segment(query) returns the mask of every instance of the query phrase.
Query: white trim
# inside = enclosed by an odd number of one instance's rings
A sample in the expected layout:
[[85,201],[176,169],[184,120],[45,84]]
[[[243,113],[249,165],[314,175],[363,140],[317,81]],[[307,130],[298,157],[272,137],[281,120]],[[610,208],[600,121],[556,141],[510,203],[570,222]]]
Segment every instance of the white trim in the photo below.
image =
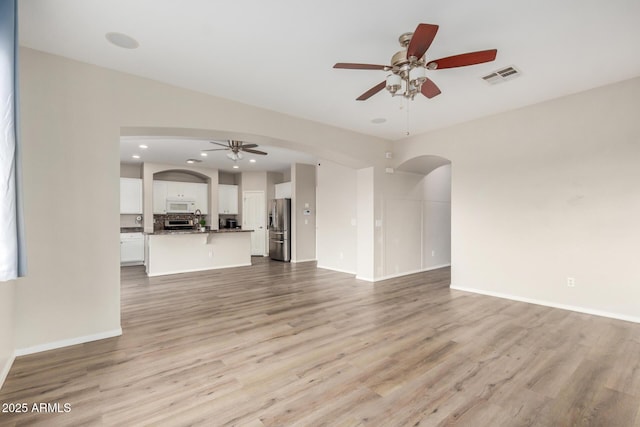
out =
[[14,361],[16,356],[16,352],[14,351],[13,351],[7,360],[6,364],[5,365],[0,372],[0,389],[1,389],[9,373]]
[[354,275],[356,275],[356,272],[339,269],[331,267],[324,266],[318,265],[317,268],[319,268],[333,271],[343,273]]
[[566,310],[592,315],[616,319],[636,323],[640,323],[640,317],[626,315],[599,310],[576,306],[555,303],[548,301],[535,299],[496,292],[472,288],[463,287],[451,285],[450,289],[473,293],[521,302]]
[[188,273],[205,271],[222,269],[229,268],[252,266],[252,263],[245,263],[243,264],[229,265],[213,267],[207,267],[199,269],[176,270],[174,271],[165,271],[151,274],[147,273],[147,277],[155,277],[168,275]]
[[443,264],[441,265],[433,266],[422,269],[414,270],[407,272],[400,273],[376,278],[367,278],[360,276],[356,276],[356,279],[362,280],[370,282],[375,282],[387,280],[404,276],[420,273],[426,272],[434,270],[451,266],[451,264]]
[[441,265],[433,266],[421,269],[414,270],[380,277],[375,279],[374,281],[381,281],[400,277],[414,274],[426,272],[434,270],[451,266],[451,264],[443,264]]
[[291,260],[291,263],[295,263],[312,262],[312,261],[314,262],[318,260],[314,259],[305,259],[303,260]]
[[114,330],[74,338],[52,342],[31,347],[15,350],[15,356],[17,357],[41,352],[60,348],[84,343],[118,336],[122,335],[122,329],[119,328]]

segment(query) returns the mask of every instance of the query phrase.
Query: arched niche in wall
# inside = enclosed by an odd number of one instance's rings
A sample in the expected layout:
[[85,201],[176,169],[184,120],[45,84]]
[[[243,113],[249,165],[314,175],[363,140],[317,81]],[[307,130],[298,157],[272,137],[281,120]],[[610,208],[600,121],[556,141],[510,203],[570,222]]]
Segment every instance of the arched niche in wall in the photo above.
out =
[[421,207],[421,246],[422,259],[421,270],[427,270],[439,268],[451,265],[451,161],[443,157],[432,155],[423,155],[408,160],[398,166],[396,170],[425,176],[421,181],[422,194]]
[[153,174],[153,180],[172,181],[184,182],[207,183],[210,181],[209,177],[196,171],[183,169],[165,169],[167,170],[158,171]]
[[409,172],[419,174],[427,175],[436,169],[440,167],[451,163],[451,161],[443,157],[432,155],[423,155],[408,160],[398,166],[396,169],[400,171]]

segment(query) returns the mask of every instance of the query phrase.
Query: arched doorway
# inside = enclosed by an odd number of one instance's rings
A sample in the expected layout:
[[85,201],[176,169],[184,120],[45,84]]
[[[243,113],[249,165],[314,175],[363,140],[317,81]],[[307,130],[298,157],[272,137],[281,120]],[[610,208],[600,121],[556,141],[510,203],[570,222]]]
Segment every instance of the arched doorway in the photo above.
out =
[[[413,185],[411,203],[404,203],[414,211],[399,211],[397,206],[389,208],[387,213],[395,211],[414,223],[412,229],[411,239],[414,247],[419,246],[420,251],[419,270],[423,271],[435,269],[451,265],[451,161],[443,157],[432,155],[423,155],[406,161],[397,167],[397,171],[418,175]],[[388,227],[385,247],[387,252],[394,252],[393,237],[388,235],[393,232],[394,218],[387,218],[387,225],[391,222],[392,226]],[[385,260],[388,276],[393,258],[391,253]],[[414,231],[419,230],[419,234]],[[418,260],[413,261],[417,264]]]

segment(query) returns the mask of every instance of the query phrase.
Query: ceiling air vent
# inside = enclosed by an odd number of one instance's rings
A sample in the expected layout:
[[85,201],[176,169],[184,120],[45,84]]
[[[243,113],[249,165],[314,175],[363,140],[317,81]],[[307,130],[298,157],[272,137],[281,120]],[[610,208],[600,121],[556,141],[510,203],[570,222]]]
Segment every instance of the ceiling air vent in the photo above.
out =
[[488,83],[493,85],[510,80],[517,77],[521,75],[520,71],[513,66],[511,66],[498,70],[487,75],[481,78]]

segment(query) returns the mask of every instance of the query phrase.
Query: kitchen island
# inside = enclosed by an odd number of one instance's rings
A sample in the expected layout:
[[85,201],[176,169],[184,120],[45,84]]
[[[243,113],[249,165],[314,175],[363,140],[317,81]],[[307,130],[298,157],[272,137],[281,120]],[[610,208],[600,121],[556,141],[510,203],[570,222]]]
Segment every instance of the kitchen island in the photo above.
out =
[[235,229],[222,229],[202,231],[191,230],[171,231],[156,231],[152,233],[145,233],[146,267],[147,275],[151,277],[172,274],[216,269],[251,265],[251,230]]

